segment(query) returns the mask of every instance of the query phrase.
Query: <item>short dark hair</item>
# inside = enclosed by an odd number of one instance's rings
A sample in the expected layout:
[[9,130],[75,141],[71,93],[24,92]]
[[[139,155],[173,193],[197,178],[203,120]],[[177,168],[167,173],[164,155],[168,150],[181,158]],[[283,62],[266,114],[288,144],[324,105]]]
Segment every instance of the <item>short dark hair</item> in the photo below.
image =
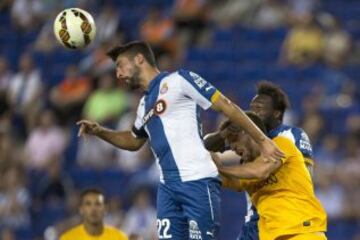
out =
[[290,103],[287,94],[277,85],[268,81],[262,81],[257,84],[257,94],[260,95],[266,95],[270,97],[271,97],[273,104],[275,110],[279,110],[281,113],[281,121],[283,118],[283,116],[286,110],[286,109],[290,107]]
[[137,55],[135,54],[142,54],[148,63],[152,66],[156,66],[156,62],[154,54],[149,44],[143,41],[133,41],[126,44],[113,47],[107,52],[107,56],[108,56],[115,62],[119,55],[124,54],[128,54],[132,56],[133,57]]
[[[267,134],[267,129],[264,122],[261,119],[255,112],[249,111],[245,111],[245,113],[263,133]],[[236,125],[232,122],[229,120],[227,120],[221,124],[220,129],[220,130],[224,130],[226,128],[235,133],[239,131],[240,131],[240,129],[238,125]]]
[[246,114],[254,123],[263,133],[267,134],[267,129],[264,122],[262,120],[255,112],[249,111],[244,112],[246,113]]
[[80,194],[80,203],[82,203],[84,198],[86,198],[84,197],[90,194],[104,195],[103,191],[97,188],[87,188],[83,190],[82,190]]

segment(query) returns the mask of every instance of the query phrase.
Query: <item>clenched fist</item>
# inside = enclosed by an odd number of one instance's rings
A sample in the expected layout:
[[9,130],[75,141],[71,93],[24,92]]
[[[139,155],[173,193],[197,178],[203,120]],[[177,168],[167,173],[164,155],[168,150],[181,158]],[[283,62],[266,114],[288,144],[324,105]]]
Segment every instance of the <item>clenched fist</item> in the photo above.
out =
[[81,126],[80,127],[78,134],[79,137],[84,136],[87,134],[92,135],[97,135],[103,128],[96,122],[88,120],[82,120],[76,123]]

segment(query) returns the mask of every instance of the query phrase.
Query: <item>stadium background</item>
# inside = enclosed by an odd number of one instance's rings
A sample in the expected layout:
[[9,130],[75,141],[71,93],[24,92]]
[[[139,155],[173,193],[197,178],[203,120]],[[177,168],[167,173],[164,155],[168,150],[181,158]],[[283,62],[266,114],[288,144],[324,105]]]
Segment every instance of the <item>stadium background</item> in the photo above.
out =
[[[87,143],[77,138],[75,122],[82,117],[93,119],[113,128],[124,129],[131,126],[140,94],[129,92],[124,84],[114,80],[113,65],[103,54],[112,45],[140,38],[148,41],[155,49],[160,68],[165,71],[183,67],[197,72],[246,109],[255,91],[255,83],[265,78],[280,85],[289,95],[292,105],[285,122],[301,126],[308,134],[314,147],[316,192],[327,211],[329,219],[328,238],[337,240],[360,239],[360,153],[359,149],[360,119],[359,97],[360,75],[360,0],[211,0],[115,0],[111,1],[39,0],[0,0],[0,219],[1,239],[51,239],[66,228],[79,222],[77,211],[79,190],[88,186],[99,186],[106,192],[109,208],[105,221],[129,232],[141,233],[148,240],[156,233],[154,201],[158,176],[149,149],[144,149],[138,153],[119,151],[95,139],[88,139]],[[52,30],[53,19],[61,9],[74,6],[84,8],[94,16],[97,24],[97,38],[90,48],[80,51],[65,50],[55,41]],[[223,190],[223,206],[221,239],[234,239],[241,228],[245,211],[244,195]],[[222,120],[215,112],[203,112],[204,133],[214,130]]]

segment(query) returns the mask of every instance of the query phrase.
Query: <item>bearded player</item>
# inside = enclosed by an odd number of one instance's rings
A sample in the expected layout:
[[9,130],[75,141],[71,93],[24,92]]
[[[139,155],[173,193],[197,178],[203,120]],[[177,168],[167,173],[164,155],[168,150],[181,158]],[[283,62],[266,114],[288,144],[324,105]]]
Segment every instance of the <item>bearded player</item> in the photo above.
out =
[[94,122],[86,120],[80,121],[79,135],[89,134],[94,135],[122,149],[133,151],[140,149],[148,139],[160,170],[160,182],[157,195],[158,235],[159,239],[172,239],[176,240],[193,239],[217,239],[219,230],[220,202],[220,183],[216,166],[212,161],[210,153],[205,149],[202,139],[199,117],[199,108],[206,109],[211,108],[220,112],[247,131],[260,146],[262,156],[266,159],[271,160],[279,159],[283,155],[271,140],[253,124],[240,108],[226,98],[213,86],[196,73],[182,69],[174,72],[160,72],[156,65],[153,53],[150,47],[144,42],[132,42],[125,45],[114,47],[108,54],[116,64],[116,74],[118,79],[124,80],[134,89],[140,88],[144,91],[144,95],[140,101],[135,122],[132,130],[119,132],[107,129]]

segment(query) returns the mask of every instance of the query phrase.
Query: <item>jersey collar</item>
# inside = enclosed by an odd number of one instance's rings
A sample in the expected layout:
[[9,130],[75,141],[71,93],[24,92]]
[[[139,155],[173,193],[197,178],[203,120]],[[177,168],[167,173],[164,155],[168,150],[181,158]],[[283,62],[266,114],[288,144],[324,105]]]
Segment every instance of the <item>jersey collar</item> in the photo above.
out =
[[147,94],[152,91],[153,88],[160,83],[161,80],[168,75],[169,75],[169,73],[165,71],[163,72],[161,72],[152,80],[150,82],[147,90],[145,90],[145,94]]
[[279,133],[280,132],[287,126],[283,124],[279,124],[276,128],[273,129],[268,132],[268,137],[272,138],[276,137]]

